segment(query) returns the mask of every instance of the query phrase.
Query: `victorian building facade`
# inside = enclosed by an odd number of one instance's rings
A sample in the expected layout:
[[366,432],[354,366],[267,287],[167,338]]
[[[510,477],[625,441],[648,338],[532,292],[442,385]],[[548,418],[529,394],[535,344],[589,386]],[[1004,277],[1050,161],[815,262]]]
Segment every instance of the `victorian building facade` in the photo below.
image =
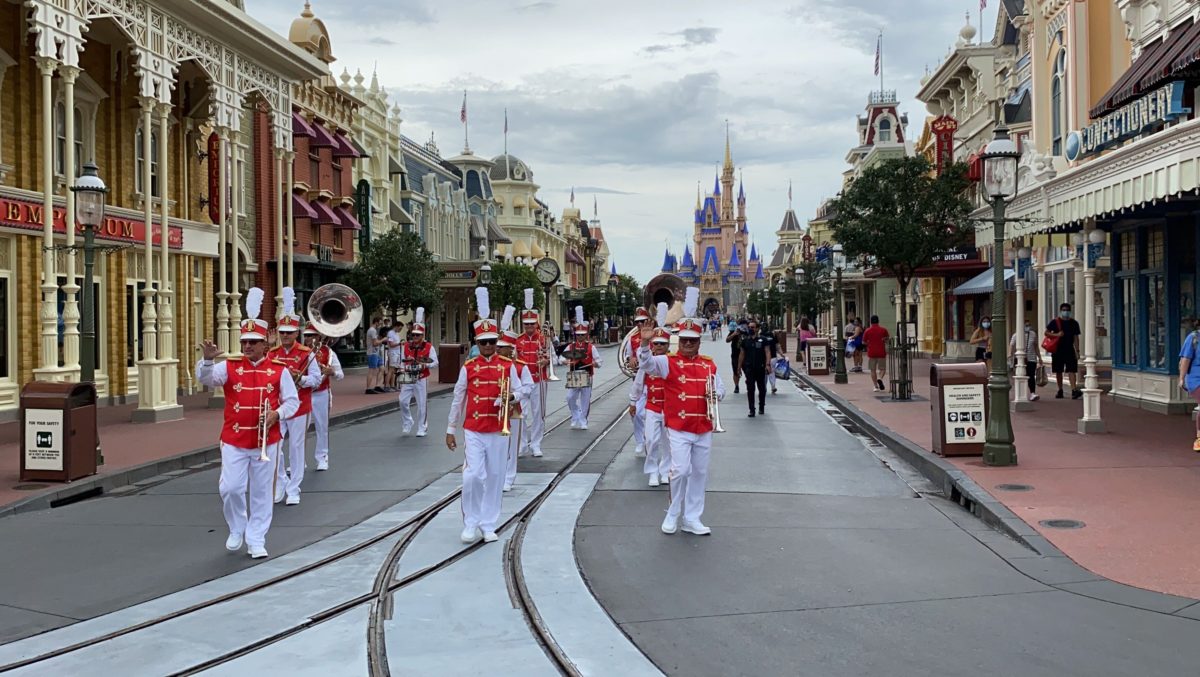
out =
[[[291,152],[292,83],[319,76],[323,64],[247,17],[239,0],[216,2],[105,1],[72,4],[35,0],[0,5],[0,270],[0,412],[14,410],[19,386],[31,380],[78,380],[80,373],[80,293],[91,293],[96,302],[96,380],[102,402],[137,401],[134,420],[151,421],[179,417],[178,392],[199,389],[191,370],[194,345],[214,334],[227,352],[237,352],[229,337],[246,279],[233,273],[256,258],[236,221],[252,203],[282,200],[280,183],[242,183],[254,155],[234,150],[241,135],[260,123],[264,146],[285,156]],[[106,218],[96,235],[103,244],[126,244],[131,248],[99,255],[93,290],[82,290],[82,258],[75,247],[82,238],[68,188],[88,161],[94,161],[108,186]]]

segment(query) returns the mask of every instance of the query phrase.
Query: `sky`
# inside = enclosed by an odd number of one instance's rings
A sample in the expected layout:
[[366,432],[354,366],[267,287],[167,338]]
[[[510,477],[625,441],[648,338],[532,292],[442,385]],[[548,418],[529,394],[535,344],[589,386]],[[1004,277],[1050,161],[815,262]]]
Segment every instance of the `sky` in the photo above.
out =
[[[769,256],[792,193],[792,205],[802,223],[839,188],[847,152],[857,143],[855,116],[864,112],[868,93],[881,87],[874,70],[877,37],[883,29],[883,88],[896,89],[912,140],[920,134],[926,112],[914,96],[926,67],[935,68],[950,51],[969,12],[973,26],[980,27],[979,0],[738,0],[604,0],[313,0],[312,9],[330,31],[334,74],[377,71],[380,82],[402,110],[402,133],[422,143],[433,135],[444,157],[456,155],[465,143],[459,113],[466,90],[471,149],[488,158],[502,153],[505,108],[509,122],[508,150],[531,167],[540,197],[559,216],[575,186],[576,204],[589,216],[594,200],[616,267],[645,283],[659,270],[667,243],[677,254],[690,239],[697,185],[710,192],[723,152],[728,121],[734,162],[745,181],[749,230],[758,249]],[[247,12],[284,35],[304,4],[299,0],[245,0]],[[999,0],[988,0],[983,15],[983,40],[991,39]]]

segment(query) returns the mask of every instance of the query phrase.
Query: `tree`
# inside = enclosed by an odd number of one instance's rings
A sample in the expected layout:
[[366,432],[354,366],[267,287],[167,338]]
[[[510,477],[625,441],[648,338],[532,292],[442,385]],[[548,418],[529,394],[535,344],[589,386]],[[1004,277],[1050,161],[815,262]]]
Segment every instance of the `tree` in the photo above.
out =
[[419,236],[414,233],[393,230],[373,239],[363,248],[360,259],[346,274],[344,282],[358,293],[362,299],[368,317],[383,311],[393,317],[420,306],[432,311],[440,306],[442,295],[438,285],[442,272]]
[[832,307],[834,295],[832,290],[833,284],[830,279],[831,275],[827,267],[813,262],[809,262],[802,266],[805,272],[798,280],[789,280],[789,292],[797,305],[798,316],[807,317],[811,322],[815,322],[818,317]]
[[493,311],[502,311],[506,305],[512,305],[519,311],[524,309],[524,289],[531,287],[534,291],[534,308],[543,309],[545,298],[542,285],[531,267],[513,263],[498,263],[492,265],[491,280],[489,287],[489,300]]
[[[938,255],[963,242],[968,234],[968,216],[971,210],[966,165],[959,163],[949,166],[939,175],[923,156],[886,160],[865,170],[831,203],[833,237],[844,247],[848,257],[868,257],[874,266],[896,278],[902,298],[907,298],[907,288],[918,269],[932,265]],[[908,303],[901,303],[901,319],[899,330],[902,350],[907,350]],[[908,374],[896,374],[901,381],[908,381]],[[903,368],[907,371],[907,361],[902,359]]]

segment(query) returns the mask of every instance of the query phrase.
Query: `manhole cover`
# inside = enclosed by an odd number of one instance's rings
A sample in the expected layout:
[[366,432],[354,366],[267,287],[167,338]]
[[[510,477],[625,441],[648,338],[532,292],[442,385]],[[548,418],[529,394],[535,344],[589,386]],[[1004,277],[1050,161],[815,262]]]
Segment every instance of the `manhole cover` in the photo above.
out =
[[1034,489],[1033,485],[1005,483],[1006,484],[999,484],[994,487],[998,490],[1003,491],[1021,492],[1030,491]]
[[15,485],[11,488],[18,491],[32,491],[46,488],[50,485],[33,483],[25,483],[21,484]]
[[1085,527],[1085,523],[1081,521],[1069,519],[1051,519],[1049,520],[1043,520],[1038,523],[1041,525],[1049,528],[1062,529],[1076,529]]

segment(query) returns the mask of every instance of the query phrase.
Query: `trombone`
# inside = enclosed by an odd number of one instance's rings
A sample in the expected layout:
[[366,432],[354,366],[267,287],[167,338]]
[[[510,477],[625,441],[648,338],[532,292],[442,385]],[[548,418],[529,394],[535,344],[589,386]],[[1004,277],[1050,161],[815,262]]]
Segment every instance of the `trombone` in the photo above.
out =
[[707,416],[713,424],[713,433],[723,433],[727,431],[722,427],[720,418],[718,397],[715,386],[715,378],[712,374],[708,374],[706,381]]
[[559,381],[560,379],[556,375],[554,371],[554,364],[555,360],[552,339],[548,333],[543,332],[543,344],[538,354],[539,359],[546,359],[548,362],[548,372],[547,381]]
[[510,420],[513,416],[513,407],[510,402],[511,396],[511,379],[503,376],[500,380],[500,407],[499,414],[501,421],[501,428],[500,435],[505,436],[510,436]]

